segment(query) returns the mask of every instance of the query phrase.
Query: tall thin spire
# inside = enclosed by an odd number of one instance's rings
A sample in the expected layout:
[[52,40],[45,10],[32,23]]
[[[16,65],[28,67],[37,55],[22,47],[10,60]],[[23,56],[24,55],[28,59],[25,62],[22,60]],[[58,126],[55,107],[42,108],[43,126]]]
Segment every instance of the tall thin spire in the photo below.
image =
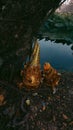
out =
[[30,61],[30,65],[34,66],[33,65],[35,66],[39,64],[40,62],[40,47],[38,41],[36,41],[34,47],[33,53],[32,53]]

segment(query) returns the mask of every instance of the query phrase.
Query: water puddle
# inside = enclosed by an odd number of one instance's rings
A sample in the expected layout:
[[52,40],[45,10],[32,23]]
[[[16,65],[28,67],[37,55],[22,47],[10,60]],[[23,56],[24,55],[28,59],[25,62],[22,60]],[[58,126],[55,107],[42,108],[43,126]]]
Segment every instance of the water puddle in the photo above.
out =
[[72,71],[73,73],[73,50],[71,49],[72,45],[72,44],[69,45],[60,43],[56,43],[53,41],[51,42],[50,40],[46,41],[44,40],[46,39],[41,39],[43,40],[39,40],[40,48],[40,59],[41,65],[43,68],[43,64],[46,62],[49,62],[52,66],[59,70],[60,70]]

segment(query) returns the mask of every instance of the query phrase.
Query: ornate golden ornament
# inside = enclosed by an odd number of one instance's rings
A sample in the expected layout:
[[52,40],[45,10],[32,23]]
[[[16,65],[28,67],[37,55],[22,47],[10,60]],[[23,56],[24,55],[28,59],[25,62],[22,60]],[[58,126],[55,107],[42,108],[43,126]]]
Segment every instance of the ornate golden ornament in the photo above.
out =
[[28,62],[24,65],[24,69],[21,71],[22,81],[19,86],[20,87],[25,87],[29,89],[34,89],[39,87],[42,82],[43,82],[47,85],[45,86],[50,86],[52,89],[54,94],[56,91],[56,86],[58,85],[60,78],[60,76],[61,74],[57,72],[57,70],[52,67],[49,63],[45,63],[44,66],[43,72],[42,70],[41,72],[40,63],[40,47],[38,41],[36,40],[34,44],[33,51],[29,62]]
[[41,76],[40,61],[40,48],[38,42],[36,41],[34,45],[33,52],[31,56],[30,60],[25,66],[24,64],[24,69],[21,73],[23,80],[23,84],[26,88],[30,89],[34,89],[39,87],[41,80]]

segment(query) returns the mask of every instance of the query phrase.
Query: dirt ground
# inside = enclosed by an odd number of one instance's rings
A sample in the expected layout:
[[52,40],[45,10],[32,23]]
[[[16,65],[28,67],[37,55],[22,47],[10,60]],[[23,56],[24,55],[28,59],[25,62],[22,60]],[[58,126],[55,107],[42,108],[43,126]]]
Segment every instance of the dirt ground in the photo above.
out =
[[57,88],[58,88],[55,94],[53,94],[50,88],[51,87],[46,87],[43,83],[38,89],[29,91],[24,88],[20,89],[14,84],[13,84],[0,80],[0,130],[5,130],[3,129],[12,130],[51,130],[73,130],[73,73],[69,72],[61,72],[61,78],[59,84]]

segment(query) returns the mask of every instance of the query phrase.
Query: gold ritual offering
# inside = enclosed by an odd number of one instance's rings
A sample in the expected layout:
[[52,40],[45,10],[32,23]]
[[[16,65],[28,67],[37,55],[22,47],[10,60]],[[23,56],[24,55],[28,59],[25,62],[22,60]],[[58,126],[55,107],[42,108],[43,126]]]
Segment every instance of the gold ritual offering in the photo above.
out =
[[57,70],[52,67],[49,63],[45,63],[44,66],[44,71],[43,69],[44,76],[44,80],[45,84],[51,87],[52,87],[53,92],[57,91],[56,90],[56,86],[58,85],[60,78],[60,76],[61,74],[57,72]]
[[20,86],[23,86],[27,88],[28,89],[34,89],[39,87],[42,82],[44,82],[46,86],[50,86],[52,89],[54,93],[55,91],[55,89],[59,82],[60,78],[60,73],[56,72],[58,71],[52,67],[49,63],[45,63],[44,66],[43,71],[41,71],[40,62],[40,47],[38,41],[36,40],[34,45],[30,60],[24,65],[24,68],[21,72],[22,80],[22,84],[21,82]]
[[23,85],[27,87],[29,89],[31,89],[38,88],[40,84],[41,80],[41,75],[40,60],[40,48],[38,42],[36,41],[33,49],[33,53],[32,54],[29,62],[25,65],[24,66],[24,71],[23,69],[21,76],[22,74],[23,80]]

